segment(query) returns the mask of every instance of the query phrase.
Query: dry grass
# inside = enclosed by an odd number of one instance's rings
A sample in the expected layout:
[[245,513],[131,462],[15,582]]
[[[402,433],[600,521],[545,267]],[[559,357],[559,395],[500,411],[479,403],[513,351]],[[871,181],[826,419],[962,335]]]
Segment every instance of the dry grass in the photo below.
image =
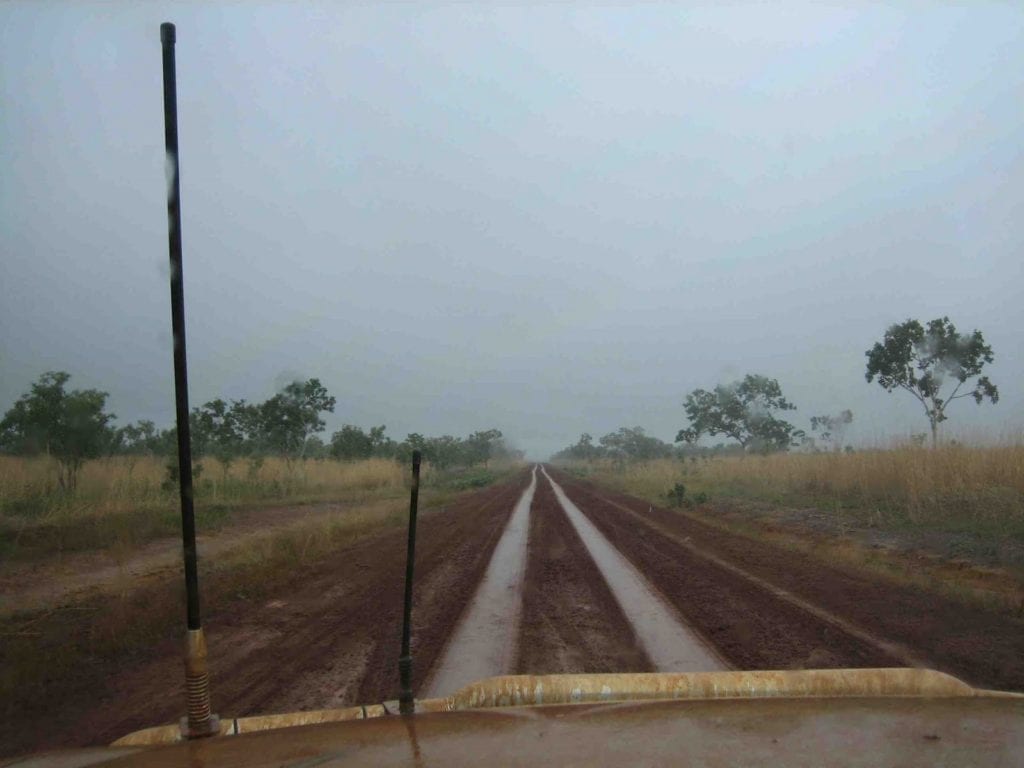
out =
[[[73,509],[79,514],[104,514],[142,503],[167,501],[167,460],[155,457],[113,457],[87,462],[81,470],[77,491],[72,495],[61,496],[56,486],[56,462],[45,457],[28,458],[0,456],[0,508],[16,512],[46,514]],[[203,459],[201,472],[196,480],[197,497],[213,502],[257,498],[291,496],[403,487],[406,469],[392,460],[376,459],[349,463],[326,460],[307,460],[288,463],[278,458],[269,458],[261,462],[235,461],[227,465],[215,459]]]
[[[142,543],[159,537],[176,535],[180,528],[177,484],[167,483],[167,461],[156,457],[116,457],[87,462],[82,468],[77,490],[72,494],[61,493],[56,485],[56,468],[50,459],[0,456],[0,557],[34,559],[64,552],[113,547],[128,551]],[[308,460],[289,463],[275,457],[259,463],[242,460],[226,465],[214,459],[203,459],[203,469],[196,479],[196,512],[200,528],[207,531],[220,527],[245,510],[268,505],[294,505],[325,501],[361,503],[405,496],[409,477],[409,468],[387,458],[345,463],[331,460]],[[422,482],[425,488],[448,488],[452,490],[489,484],[513,468],[503,467],[459,473],[437,471],[428,466],[423,467]]]
[[837,454],[785,454],[688,460],[664,460],[633,464],[598,463],[584,468],[585,474],[597,474],[605,482],[625,492],[665,503],[667,493],[678,481],[684,484],[690,497],[702,491],[712,496],[749,497],[784,503],[810,503],[829,508],[839,505],[924,524],[957,519],[967,524],[1013,524],[1024,521],[1024,445],[992,447],[968,447],[956,445],[933,450],[913,447]]

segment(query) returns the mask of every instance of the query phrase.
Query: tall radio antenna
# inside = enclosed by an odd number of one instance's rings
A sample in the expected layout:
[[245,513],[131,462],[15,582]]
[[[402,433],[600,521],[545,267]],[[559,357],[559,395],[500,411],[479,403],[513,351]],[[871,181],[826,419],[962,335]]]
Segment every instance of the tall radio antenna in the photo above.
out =
[[163,68],[163,82],[171,304],[175,385],[178,462],[187,607],[186,651],[185,658],[187,702],[187,717],[182,719],[181,727],[184,737],[192,739],[219,733],[219,720],[211,711],[206,643],[201,621],[198,576],[188,397],[182,253],[175,56],[176,31],[174,23],[163,23],[160,28]]

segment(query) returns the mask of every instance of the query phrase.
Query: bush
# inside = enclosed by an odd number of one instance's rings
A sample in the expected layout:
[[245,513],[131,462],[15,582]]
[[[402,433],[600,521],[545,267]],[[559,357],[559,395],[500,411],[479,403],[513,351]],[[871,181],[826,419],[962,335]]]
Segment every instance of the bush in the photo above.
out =
[[686,491],[685,485],[677,482],[667,495],[670,502],[674,507],[679,508],[688,503],[688,501],[685,497]]

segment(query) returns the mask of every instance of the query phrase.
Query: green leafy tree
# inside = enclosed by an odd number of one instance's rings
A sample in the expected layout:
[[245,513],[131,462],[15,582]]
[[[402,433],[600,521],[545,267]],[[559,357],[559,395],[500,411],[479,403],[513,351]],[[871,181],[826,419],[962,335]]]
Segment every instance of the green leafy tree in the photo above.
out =
[[319,414],[334,411],[336,400],[315,377],[303,382],[295,381],[285,387],[283,391],[259,405],[254,419],[250,418],[248,410],[242,418],[248,428],[256,431],[260,444],[268,451],[283,456],[289,465],[296,459],[304,458],[307,447],[307,442],[310,437],[324,430],[325,423]]
[[672,455],[672,446],[654,437],[646,435],[642,427],[637,426],[632,428],[623,427],[600,438],[600,443],[605,449],[606,453],[617,458],[626,458],[639,461],[660,458],[666,458]]
[[602,457],[605,453],[604,447],[599,445],[594,445],[592,434],[586,433],[582,433],[577,443],[569,446],[555,453],[551,457],[553,461],[588,461]]
[[593,444],[593,438],[591,434],[587,433],[582,433],[578,442],[573,446],[568,449],[571,458],[577,458],[587,460],[597,458],[600,454],[601,449]]
[[810,420],[812,432],[818,433],[823,441],[830,443],[834,452],[839,452],[842,446],[843,436],[848,426],[852,423],[853,415],[851,410],[847,409],[835,415],[827,415],[812,416]]
[[29,455],[47,453],[58,461],[58,481],[62,490],[73,491],[77,484],[78,471],[85,459],[97,457],[110,449],[116,440],[116,434],[110,425],[115,416],[104,411],[108,394],[97,390],[76,390],[68,392],[65,387],[71,376],[65,372],[49,372],[42,374],[29,393],[22,395],[0,422],[0,445],[14,453]]
[[308,438],[306,446],[305,456],[311,459],[322,460],[330,457],[330,450],[328,445],[316,434]]
[[918,320],[909,319],[902,323],[892,325],[886,331],[883,339],[865,353],[867,358],[866,380],[870,383],[876,380],[888,393],[900,388],[907,391],[921,403],[929,422],[933,447],[937,446],[939,425],[947,419],[946,409],[953,400],[970,397],[979,405],[987,398],[993,403],[998,402],[998,389],[982,372],[985,365],[993,362],[993,352],[978,329],[966,335],[960,335],[947,316],[930,321],[925,328]]
[[449,435],[428,438],[423,449],[423,457],[437,468],[444,469],[456,465],[465,463],[465,447],[462,439]]
[[152,455],[158,451],[159,445],[159,434],[154,423],[149,420],[141,420],[135,424],[129,424],[115,430],[115,436],[112,443],[116,446],[116,451],[125,457],[129,477],[133,475],[134,468],[139,457],[145,455]]
[[331,439],[331,455],[338,459],[349,461],[369,458],[373,455],[374,447],[373,438],[357,426],[346,424],[340,430],[333,433]]
[[428,439],[420,433],[409,433],[404,441],[399,447],[399,458],[403,460],[408,459],[414,450],[419,450],[424,458],[427,458],[428,443]]
[[239,411],[222,399],[218,398],[194,409],[190,417],[190,430],[193,446],[193,453],[197,458],[206,455],[213,456],[221,462],[223,478],[226,481],[231,463],[243,453],[245,438],[239,419]]
[[386,425],[375,426],[370,428],[369,435],[373,456],[390,458],[394,457],[396,449],[396,442],[385,435]]
[[726,385],[719,385],[712,391],[697,388],[687,396],[684,406],[690,425],[678,432],[676,442],[693,443],[705,434],[728,436],[737,441],[745,452],[752,450],[787,450],[799,438],[803,436],[803,432],[776,415],[778,411],[795,410],[795,406],[784,398],[778,381],[761,375],[747,374],[743,380]]
[[117,430],[118,435],[116,439],[120,452],[130,455],[141,455],[157,453],[160,451],[160,435],[153,421],[147,420],[141,420],[134,424],[129,424]]
[[482,463],[486,466],[492,458],[501,448],[502,432],[496,429],[491,429],[484,431],[476,431],[464,440],[467,463],[472,464]]

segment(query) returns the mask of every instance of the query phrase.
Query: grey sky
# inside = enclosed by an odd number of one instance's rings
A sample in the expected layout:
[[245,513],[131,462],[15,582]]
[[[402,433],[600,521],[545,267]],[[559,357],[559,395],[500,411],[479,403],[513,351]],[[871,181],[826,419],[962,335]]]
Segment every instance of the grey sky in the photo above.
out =
[[997,352],[991,374],[1003,397],[995,407],[962,401],[951,408],[951,428],[998,435],[1022,429],[1024,358],[1024,11],[1010,4],[819,7],[769,4],[710,9],[668,4],[622,9],[565,5],[523,7],[200,4],[34,3],[0,5],[0,408],[5,409],[45,369],[68,369],[74,385],[104,387],[121,422],[147,417],[168,426],[173,417],[167,276],[159,22],[177,23],[183,222],[192,404],[223,397],[264,399],[288,378],[318,376],[339,401],[328,426],[387,424],[390,435],[458,433],[495,426],[537,458],[590,433],[635,424],[668,441],[684,423],[681,402],[687,391],[755,371],[779,378],[803,428],[811,414],[852,408],[859,442],[928,428],[917,402],[864,382],[864,352],[893,321],[949,315],[962,331],[980,327]]

